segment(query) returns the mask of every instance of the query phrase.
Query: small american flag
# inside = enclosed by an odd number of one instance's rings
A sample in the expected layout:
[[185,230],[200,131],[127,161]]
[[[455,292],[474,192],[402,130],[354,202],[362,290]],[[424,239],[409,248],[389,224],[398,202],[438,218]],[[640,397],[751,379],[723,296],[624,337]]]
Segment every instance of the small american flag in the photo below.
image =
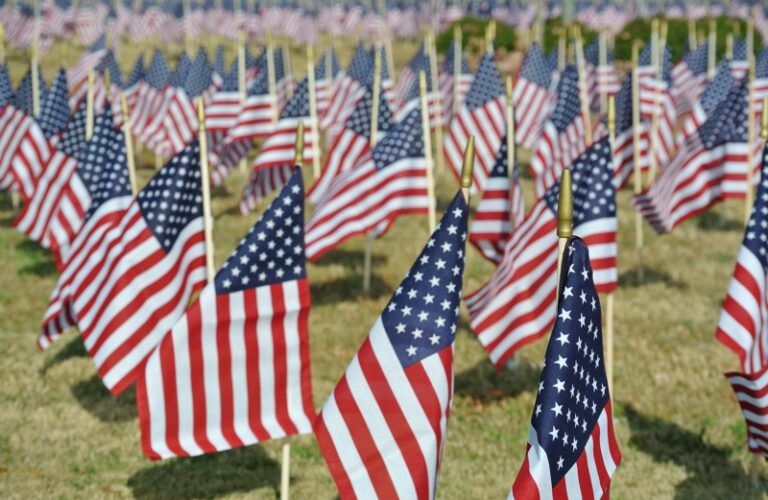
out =
[[600,99],[617,93],[619,89],[620,85],[613,62],[613,55],[610,51],[606,53],[606,60],[605,64],[601,64],[600,59],[600,46],[599,39],[596,39],[584,49],[585,77],[587,88],[587,92],[590,98],[590,109],[594,111],[600,111]]
[[601,309],[598,295],[593,278],[588,247],[580,238],[574,237],[568,241],[563,258],[560,291],[558,295],[557,317],[547,348],[529,431],[526,457],[510,492],[509,498],[603,498],[608,494],[611,477],[621,460],[621,454],[615,437],[610,394],[604,366]]
[[332,86],[340,70],[339,64],[334,50],[331,47],[328,51],[323,53],[317,63],[316,87],[317,107],[318,119],[322,121],[330,105]]
[[[33,111],[32,73],[30,69],[25,75],[19,84],[15,92],[13,105],[19,110],[30,116],[37,118]],[[47,91],[47,87],[43,77],[42,71],[38,68],[38,88],[40,103],[44,102]]]
[[637,70],[639,89],[640,111],[640,118],[652,124],[655,118],[658,122],[656,129],[652,127],[649,133],[649,141],[655,145],[654,149],[656,165],[662,167],[669,163],[676,149],[675,130],[677,122],[677,116],[671,89],[672,82],[671,71],[671,53],[668,46],[664,45],[664,51],[660,54],[661,60],[661,76],[657,75],[657,70],[651,63],[650,43],[639,57]]
[[328,134],[328,141],[332,144],[336,137],[341,131],[349,116],[353,111],[358,102],[363,96],[366,88],[372,80],[374,61],[371,60],[370,54],[360,42],[356,48],[354,55],[346,71],[340,71],[331,89],[331,98],[328,110],[320,123],[320,127]]
[[673,83],[672,87],[674,99],[676,104],[676,112],[680,117],[690,111],[691,105],[699,99],[700,95],[707,83],[708,55],[708,43],[703,43],[698,45],[696,49],[686,54],[681,61],[674,66],[671,74]]
[[460,50],[461,40],[453,40],[446,53],[444,61],[440,68],[438,78],[439,89],[441,96],[443,125],[449,125],[454,111],[454,86],[458,86],[457,92],[459,100],[457,106],[461,105],[472,83],[473,77],[466,58],[462,52],[459,56],[460,62],[458,74],[459,80],[455,82],[455,67],[456,51]]
[[[637,138],[639,143],[635,145],[635,129],[633,125],[633,73],[628,73],[619,91],[615,97],[616,138],[613,145],[615,170],[614,183],[618,190],[625,184],[636,168],[641,172],[647,171],[650,167],[649,146],[649,128],[647,122],[638,122]],[[638,148],[638,166],[635,165],[635,148]]]
[[30,199],[34,192],[35,182],[45,168],[54,151],[35,120],[20,110],[9,104],[0,110],[0,189],[11,189],[20,193],[23,199]]
[[679,139],[680,144],[696,133],[701,126],[716,109],[719,104],[726,98],[731,90],[739,84],[732,77],[729,60],[724,60],[718,68],[713,79],[705,87],[699,98],[691,106],[690,112],[687,116],[683,118],[682,130]]
[[71,93],[69,99],[70,109],[74,111],[86,99],[88,80],[88,75],[89,71],[97,66],[105,56],[107,51],[102,40],[90,47],[80,58],[74,66],[67,71],[67,79],[70,86]]
[[[501,368],[507,359],[523,346],[540,338],[548,332],[555,318],[557,250],[556,215],[560,184],[555,184],[534,206],[507,243],[502,261],[496,269],[487,284],[466,297],[473,329],[496,367]],[[616,193],[612,183],[613,171],[609,139],[605,137],[595,143],[572,164],[573,180],[574,234],[583,238],[590,247],[595,271],[595,283],[599,292],[611,292],[617,287],[616,240]]]
[[461,295],[468,208],[460,192],[454,199],[423,250],[375,323],[370,333],[322,409],[315,423],[316,438],[342,498],[435,498],[437,478],[453,393],[453,350]]
[[154,120],[163,110],[163,106],[166,101],[165,91],[170,77],[170,72],[167,61],[163,53],[156,51],[150,64],[145,73],[143,80],[137,84],[135,103],[132,109],[131,123],[135,137],[146,144],[150,140],[155,129],[151,127]]
[[516,142],[524,147],[532,149],[538,140],[549,110],[555,99],[555,94],[551,91],[552,79],[552,70],[538,43],[533,42],[523,61],[521,69],[514,86],[513,99],[517,121]]
[[426,85],[426,95],[429,113],[428,114],[430,127],[433,131],[438,124],[436,121],[437,112],[441,105],[439,87],[438,89],[432,80],[430,56],[422,50],[416,56],[408,66],[416,77],[410,79],[410,83],[403,94],[394,118],[398,121],[402,120],[414,107],[419,106],[421,97],[419,75],[422,71],[425,75]]
[[765,422],[765,416],[768,411],[765,394],[768,389],[768,365],[758,372],[750,373],[731,372],[726,374],[738,401],[746,422],[747,432],[747,443],[749,451],[765,456],[768,455],[768,441],[766,437],[768,433],[768,426]]
[[315,414],[312,401],[308,321],[310,306],[309,284],[306,276],[303,237],[303,189],[300,169],[296,168],[291,179],[240,243],[210,283],[149,356],[138,380],[136,395],[144,454],[153,459],[197,455],[244,446],[291,435],[311,433]]
[[488,175],[493,167],[505,128],[505,90],[499,73],[494,62],[492,54],[486,53],[482,58],[470,88],[459,112],[453,117],[445,143],[444,150],[448,165],[458,179],[462,167],[464,147],[470,135],[477,139],[475,145],[476,163],[473,173],[473,189],[483,191]]
[[38,122],[46,138],[51,139],[63,131],[70,119],[70,110],[68,102],[68,88],[65,70],[61,69],[58,73],[49,91],[46,95],[44,101],[41,101],[41,111]]

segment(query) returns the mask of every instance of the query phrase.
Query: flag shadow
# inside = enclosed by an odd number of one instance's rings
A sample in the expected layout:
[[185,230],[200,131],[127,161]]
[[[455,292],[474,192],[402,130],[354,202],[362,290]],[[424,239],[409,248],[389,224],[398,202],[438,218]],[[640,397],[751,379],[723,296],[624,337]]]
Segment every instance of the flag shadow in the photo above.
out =
[[719,232],[743,232],[745,225],[743,220],[730,219],[726,218],[717,210],[710,210],[703,213],[697,218],[697,228],[704,231]]
[[624,271],[619,274],[618,282],[620,287],[636,288],[651,284],[662,283],[667,287],[680,290],[684,290],[688,288],[688,283],[678,280],[665,271],[658,270],[653,268],[643,267],[643,277],[642,281],[640,280],[637,267],[633,267]]
[[628,422],[631,432],[629,446],[648,454],[658,463],[671,462],[685,469],[687,478],[676,486],[675,497],[679,499],[698,498],[761,498],[752,489],[749,475],[739,463],[730,459],[734,450],[713,445],[704,441],[701,435],[656,417],[643,414],[630,405],[626,405],[623,412]]
[[137,417],[134,388],[130,387],[116,397],[111,394],[97,375],[93,375],[90,379],[80,381],[71,386],[71,392],[81,407],[103,422],[121,422],[131,420]]
[[24,263],[18,266],[17,270],[20,275],[33,275],[39,277],[53,276],[57,273],[52,254],[33,241],[26,239],[16,245],[17,251],[24,256]]
[[541,373],[541,368],[521,361],[514,369],[497,372],[489,361],[481,361],[473,367],[456,375],[455,380],[455,393],[484,403],[508,398],[512,398],[525,391],[533,391],[537,386]]
[[350,301],[355,301],[361,298],[372,299],[376,299],[392,293],[392,289],[390,285],[377,275],[371,274],[371,283],[369,292],[363,292],[362,285],[362,275],[349,275],[318,283],[314,282],[310,282],[310,292],[313,305],[327,305]]
[[46,360],[38,372],[44,377],[49,369],[72,358],[83,358],[88,355],[81,337],[78,334],[73,338],[51,358]]
[[[321,257],[318,261],[311,263],[316,266],[325,266],[340,265],[359,273],[361,278],[364,264],[364,249],[355,249],[353,250],[341,248],[339,249],[334,249]],[[372,252],[371,259],[372,269],[376,269],[379,265],[383,265],[386,260],[385,256]]]
[[177,499],[210,498],[237,493],[243,494],[258,488],[269,487],[278,495],[280,470],[279,464],[271,458],[257,445],[191,458],[175,459],[159,463],[138,471],[129,478],[127,484],[136,498],[172,498]]

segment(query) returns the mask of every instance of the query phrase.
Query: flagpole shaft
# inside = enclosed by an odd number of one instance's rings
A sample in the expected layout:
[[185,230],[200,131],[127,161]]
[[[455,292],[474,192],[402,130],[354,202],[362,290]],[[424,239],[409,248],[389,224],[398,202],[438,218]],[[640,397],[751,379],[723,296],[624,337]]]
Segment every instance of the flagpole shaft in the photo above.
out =
[[696,27],[695,20],[689,18],[688,23],[688,40],[689,50],[693,51],[698,47],[698,41],[696,35]]
[[380,110],[379,106],[380,102],[381,80],[381,51],[377,46],[375,49],[374,64],[374,68],[371,109],[371,117],[369,141],[370,148],[373,149],[373,148],[377,142],[378,130],[378,119]]
[[[638,194],[642,192],[642,181],[640,165],[640,120],[639,97],[639,87],[637,66],[639,47],[638,43],[633,44],[632,61],[632,102],[633,144],[633,162],[634,194]],[[635,211],[635,244],[638,272],[638,278],[641,283],[644,278],[644,273],[642,260],[643,246],[643,235],[642,216],[639,211]]]
[[[241,106],[243,106],[246,100],[246,78],[245,43],[245,33],[241,30],[238,37],[237,53],[238,69],[238,88]],[[243,157],[239,163],[239,169],[242,175],[245,176],[247,172],[247,158]]]
[[5,32],[4,27],[1,23],[0,26],[0,63],[5,63],[6,61],[5,38]]
[[366,294],[370,292],[371,279],[372,265],[371,267],[372,255],[372,248],[374,237],[370,234],[365,237],[364,259],[363,280],[363,290]]
[[280,494],[280,500],[289,500],[290,496],[289,488],[290,480],[290,443],[284,443],[282,447],[281,473]]
[[754,87],[755,69],[754,60],[754,56],[751,52],[747,52],[747,58],[749,63],[748,104],[747,103],[748,136],[745,195],[745,224],[749,222],[753,200],[753,182],[755,138]]
[[[87,80],[86,115],[86,127],[85,134],[86,140],[92,137],[94,129],[94,112],[95,74],[93,68],[89,68]],[[37,85],[33,83],[35,89]]]
[[275,71],[274,50],[272,38],[270,33],[267,33],[267,61],[268,81],[269,91],[271,98],[272,116],[273,122],[276,122],[278,118],[277,101],[276,78]]
[[428,213],[429,235],[434,232],[436,225],[436,211],[434,179],[431,137],[430,138],[429,113],[427,99],[426,76],[423,70],[419,72],[420,97],[422,121],[422,128],[424,144],[424,151],[426,167],[428,199]]
[[319,178],[321,172],[318,133],[318,122],[317,109],[316,88],[314,58],[311,44],[307,48],[307,62],[308,94],[310,113],[310,125],[313,177],[315,179]]
[[434,146],[435,150],[435,169],[442,173],[444,169],[443,152],[443,144],[444,142],[442,124],[442,104],[438,87],[437,55],[435,41],[434,32],[430,31],[428,35],[428,52],[429,56],[432,88],[431,91],[433,99],[435,122],[435,142]]
[[600,82],[600,67],[605,67],[608,63],[607,40],[605,31],[599,34],[599,62],[595,77],[598,89],[599,95],[600,112],[605,113],[607,109],[607,95],[604,87]]
[[126,157],[132,194],[135,197],[138,191],[135,164],[135,160],[133,146],[133,139],[131,129],[130,115],[125,94],[121,92],[121,104],[123,115],[123,124],[122,129],[124,136]]
[[454,53],[453,64],[454,68],[453,83],[453,114],[458,114],[460,107],[460,91],[459,84],[461,76],[462,47],[462,32],[460,24],[456,24],[454,27]]
[[507,131],[506,138],[507,152],[508,174],[511,178],[513,176],[515,159],[516,157],[516,149],[515,136],[516,132],[515,113],[513,99],[513,85],[512,76],[507,76],[506,81],[506,125]]
[[707,76],[710,81],[714,78],[716,70],[716,42],[717,38],[716,29],[716,19],[711,19],[709,24],[708,45],[708,65]]
[[[606,296],[605,327],[604,337],[605,343],[605,359],[606,375],[611,396],[613,398],[613,349],[614,327],[614,292],[608,292]],[[614,156],[615,130],[616,126],[615,107],[615,96],[608,96],[607,120],[607,124],[609,135],[609,145],[611,152],[611,160]],[[616,220],[618,225],[618,216]]]
[[197,103],[198,109],[199,131],[200,168],[201,178],[203,208],[206,264],[207,278],[209,283],[213,281],[215,276],[213,234],[213,220],[211,206],[207,138],[205,119],[205,111],[202,97],[199,97]]
[[592,130],[588,91],[587,87],[585,66],[581,34],[578,26],[574,26],[575,32],[575,46],[578,74],[579,72],[579,86],[581,110],[585,124],[585,139],[587,146],[592,145]]

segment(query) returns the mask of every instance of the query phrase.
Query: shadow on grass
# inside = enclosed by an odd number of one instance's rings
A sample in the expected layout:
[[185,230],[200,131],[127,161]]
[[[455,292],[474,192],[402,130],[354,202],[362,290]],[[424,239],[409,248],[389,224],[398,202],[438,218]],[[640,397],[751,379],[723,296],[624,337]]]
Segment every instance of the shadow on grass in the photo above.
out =
[[352,301],[362,298],[376,299],[392,293],[392,291],[388,284],[381,278],[375,274],[371,275],[371,286],[369,292],[365,294],[362,288],[362,275],[354,275],[346,276],[323,282],[310,284],[311,299],[314,305],[325,305],[348,301]]
[[100,420],[106,422],[120,422],[134,419],[137,415],[134,387],[127,389],[116,398],[111,394],[98,376],[94,375],[90,379],[76,383],[71,388],[72,394],[83,408]]
[[643,277],[642,281],[640,280],[637,267],[633,267],[620,273],[619,278],[619,282],[620,286],[634,288],[641,287],[647,285],[661,283],[670,288],[681,290],[688,289],[688,284],[674,278],[667,272],[645,267],[643,270]]
[[[341,265],[348,269],[359,270],[362,278],[362,271],[364,264],[364,249],[357,250],[339,249],[334,249],[319,259],[313,264],[320,266]],[[371,256],[372,270],[386,261],[386,257],[380,254],[376,254],[374,249]]]
[[42,277],[53,275],[57,273],[52,254],[44,249],[36,243],[30,240],[25,239],[17,244],[16,248],[18,252],[24,256],[24,263],[17,268],[19,275],[32,275]]
[[716,210],[710,210],[700,215],[697,219],[697,228],[704,231],[735,231],[742,232],[744,229],[744,224],[743,220],[724,219],[723,215]]
[[262,448],[255,445],[219,453],[158,463],[137,472],[129,478],[127,484],[131,489],[134,496],[138,498],[172,498],[177,499],[200,498],[211,498],[236,493],[244,493],[260,487],[269,486],[278,494],[279,477],[280,473],[278,463],[266,455]]
[[459,373],[455,378],[455,393],[482,402],[489,402],[513,397],[525,391],[533,391],[537,386],[541,372],[541,368],[525,363],[520,363],[514,369],[497,372],[489,361],[482,361],[472,368]]
[[[685,469],[687,478],[676,486],[675,498],[683,499],[694,498],[760,498],[751,489],[749,476],[740,464],[729,459],[732,449],[719,447],[705,442],[702,436],[674,424],[652,416],[644,415],[629,404],[623,409],[632,434],[629,442],[631,446],[652,456],[656,462],[671,462]],[[739,485],[740,491],[734,491],[734,485]]]
[[43,366],[40,370],[40,375],[45,375],[49,369],[63,362],[73,358],[82,358],[87,356],[87,352],[84,346],[81,336],[77,335],[51,358],[45,362]]

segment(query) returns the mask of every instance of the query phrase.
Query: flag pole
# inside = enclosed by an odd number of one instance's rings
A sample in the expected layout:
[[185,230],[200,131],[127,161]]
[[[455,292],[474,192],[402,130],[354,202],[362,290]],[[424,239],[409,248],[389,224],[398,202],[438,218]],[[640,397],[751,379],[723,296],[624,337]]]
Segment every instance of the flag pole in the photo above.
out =
[[[381,81],[381,53],[378,47],[375,51],[374,62],[374,72],[372,94],[372,105],[370,129],[369,140],[369,145],[372,152],[377,141],[379,108]],[[372,258],[372,248],[374,237],[370,234],[366,236],[364,252],[363,286],[363,290],[366,294],[370,291]]]
[[427,38],[430,67],[431,85],[432,99],[434,107],[435,129],[435,169],[442,173],[444,169],[443,147],[444,141],[442,123],[442,106],[441,97],[438,84],[438,77],[437,56],[434,32],[430,31]]
[[95,79],[95,73],[92,67],[88,69],[87,84],[86,109],[86,123],[85,136],[86,140],[90,139],[93,134],[94,128],[94,109]]
[[568,238],[572,236],[573,220],[573,210],[572,187],[571,172],[570,168],[565,168],[562,172],[560,183],[560,187],[557,212],[557,225],[558,247],[557,283],[558,289],[564,251]]
[[688,19],[688,40],[689,50],[692,51],[696,49],[698,45],[698,42],[696,34],[696,25],[694,19]]
[[[604,337],[605,345],[605,361],[606,375],[608,382],[608,386],[612,395],[613,391],[613,348],[614,326],[614,291],[606,293],[605,333]],[[615,102],[615,96],[612,95],[608,97],[607,119],[607,123],[609,135],[609,145],[611,149],[611,159],[613,159],[613,149],[615,141],[616,127]]]
[[307,48],[307,62],[308,94],[310,113],[310,126],[312,155],[313,177],[315,179],[319,178],[321,172],[319,147],[317,106],[314,55],[312,45],[308,43]]
[[454,27],[454,50],[453,65],[454,69],[453,80],[453,111],[454,115],[459,113],[460,108],[460,94],[459,83],[461,76],[461,65],[463,46],[461,25],[457,24]]
[[581,110],[585,124],[585,139],[587,146],[592,145],[592,130],[588,91],[587,87],[585,66],[581,31],[578,25],[574,25],[575,43],[575,55],[579,77],[579,87]]
[[[241,28],[238,35],[237,55],[238,69],[238,88],[241,107],[243,106],[246,100],[246,77],[245,44],[245,33]],[[247,158],[243,157],[239,163],[239,169],[242,175],[245,176],[247,172]]]
[[2,24],[0,24],[0,63],[6,63],[5,42],[5,32],[4,28]]
[[[632,48],[632,115],[633,137],[633,162],[634,194],[638,194],[642,192],[642,179],[640,165],[640,123],[639,92],[638,71],[639,41],[635,41]],[[641,283],[644,278],[644,273],[642,260],[643,246],[643,235],[642,216],[639,211],[635,211],[635,245],[638,270],[638,279]]]
[[[516,145],[515,140],[516,130],[515,113],[513,99],[513,80],[511,74],[506,77],[506,135],[508,175],[510,179],[510,186],[514,181],[514,173],[516,154]],[[514,352],[505,365],[507,369],[512,370],[518,366],[519,362],[517,352]],[[512,229],[512,213],[514,212],[510,209],[508,214],[510,226]]]
[[213,234],[213,220],[211,208],[209,168],[208,161],[207,139],[203,98],[199,96],[197,103],[198,110],[199,132],[200,168],[201,178],[204,224],[206,268],[208,283],[212,282],[215,276]]
[[129,110],[126,97],[124,93],[121,93],[121,104],[123,116],[123,124],[122,129],[124,136],[126,157],[131,188],[132,195],[135,197],[138,191],[133,146],[133,139],[131,129],[131,123]]
[[604,86],[600,84],[599,68],[608,66],[607,36],[605,32],[600,32],[598,42],[599,59],[595,77],[597,84],[599,96],[600,113],[605,113],[607,109],[607,96]]
[[[656,177],[658,166],[656,153],[659,147],[658,137],[660,122],[661,93],[658,84],[654,88],[654,103],[651,128],[650,147],[650,154],[649,158],[650,162],[649,183],[653,181]],[[663,23],[660,29],[660,33],[657,38],[655,63],[656,77],[660,82],[663,77],[663,53],[666,45],[667,25]]]
[[432,149],[429,125],[429,111],[427,105],[426,77],[425,73],[422,69],[419,73],[420,98],[421,104],[422,126],[424,145],[424,150],[426,167],[428,199],[428,225],[430,234],[434,232],[436,225],[436,209],[434,179]]
[[710,81],[714,78],[716,70],[716,42],[717,38],[716,29],[716,19],[711,19],[709,24],[708,45],[708,64],[707,77]]
[[267,62],[268,80],[269,92],[271,97],[272,117],[273,124],[278,118],[276,81],[274,55],[274,45],[271,33],[267,32]]
[[467,140],[465,147],[461,173],[461,190],[465,201],[469,206],[471,188],[473,180],[473,171],[475,158],[474,153],[474,136],[470,135]]
[[730,59],[731,61],[733,58],[733,51],[734,37],[732,32],[728,32],[726,36],[726,58]]
[[[747,57],[749,65],[748,72],[748,98],[747,105],[748,137],[745,192],[745,223],[748,223],[750,218],[753,200],[753,181],[755,138],[755,114],[753,109],[754,93],[755,65],[753,53],[748,52]],[[761,128],[761,137],[763,132]]]

